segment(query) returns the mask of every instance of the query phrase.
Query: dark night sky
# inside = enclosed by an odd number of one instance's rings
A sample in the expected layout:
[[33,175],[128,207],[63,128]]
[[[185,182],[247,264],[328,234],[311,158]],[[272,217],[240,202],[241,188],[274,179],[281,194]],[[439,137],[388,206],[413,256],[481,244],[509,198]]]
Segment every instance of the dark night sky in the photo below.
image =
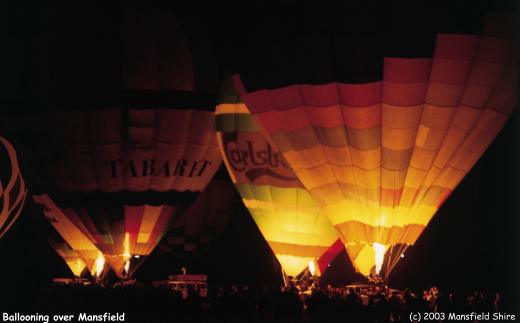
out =
[[[415,246],[411,247],[404,258],[394,271],[390,283],[399,287],[409,286],[419,288],[435,284],[448,288],[468,289],[481,287],[509,291],[520,287],[519,271],[520,239],[518,233],[520,215],[519,146],[519,115],[517,111],[479,162],[441,208]],[[228,282],[235,280],[246,283],[270,283],[280,281],[278,269],[268,248],[245,209],[237,197],[228,227],[209,249],[190,262],[192,270],[209,273],[213,281]],[[51,277],[66,275],[67,269],[60,259],[46,243],[46,233],[49,228],[36,206],[29,200],[20,219],[0,242],[1,267],[0,276],[8,279],[2,283],[8,286],[22,286],[33,288],[47,285]],[[8,32],[5,41],[7,50],[2,60],[10,73],[1,75],[0,99],[4,106],[35,93],[35,62],[32,57],[34,46],[35,31],[48,11],[33,12],[27,9],[30,4],[22,2],[19,6],[0,11],[9,13],[11,19],[2,20]],[[342,255],[335,260],[322,280],[337,283],[348,283],[359,279],[350,267],[346,256]],[[164,278],[165,274],[177,269],[179,264],[173,264],[170,269],[162,265],[160,256],[152,255],[143,266],[137,276],[144,280]],[[459,6],[453,10],[457,13],[477,11],[486,2],[480,1],[473,5]],[[222,4],[223,17],[231,18],[234,13]],[[226,33],[229,26],[222,26],[214,32]],[[251,9],[244,17],[251,15]],[[289,7],[294,4],[287,2]]]

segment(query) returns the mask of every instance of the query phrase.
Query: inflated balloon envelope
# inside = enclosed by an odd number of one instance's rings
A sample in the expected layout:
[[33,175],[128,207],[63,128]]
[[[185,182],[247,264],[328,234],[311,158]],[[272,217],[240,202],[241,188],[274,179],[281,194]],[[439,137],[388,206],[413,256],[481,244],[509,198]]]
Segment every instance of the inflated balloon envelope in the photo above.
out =
[[0,199],[1,203],[0,216],[0,238],[6,233],[20,215],[23,208],[27,192],[25,184],[21,174],[16,151],[9,141],[2,137],[0,137],[0,151],[2,179],[0,181]]
[[[385,275],[391,271],[407,247],[414,244],[433,216],[489,146],[508,118],[516,104],[516,59],[514,42],[504,36],[501,25],[511,20],[501,15],[489,17],[483,36],[458,34],[438,34],[432,58],[411,58],[385,57],[382,62],[382,80],[362,74],[380,69],[378,59],[373,59],[374,64],[356,66],[354,62],[342,62],[343,56],[335,56],[338,66],[348,66],[339,72],[343,79],[358,78],[359,82],[351,83],[337,81],[321,84],[300,82],[279,86],[281,80],[273,80],[269,87],[249,89],[242,81],[239,75],[235,75],[235,83],[245,103],[254,115],[257,122],[264,128],[304,186],[322,207],[342,238],[354,266],[363,274],[379,273],[386,261]],[[307,67],[312,71],[313,63],[311,53],[308,63],[300,70],[304,75]],[[363,53],[361,45],[354,53]]]
[[216,109],[216,124],[219,144],[224,161],[231,178],[256,224],[287,275],[295,277],[310,265],[316,264],[316,274],[324,273],[329,263],[344,249],[333,246],[338,237],[334,229],[320,208],[299,181],[280,153],[270,145],[261,132],[247,108],[239,99],[231,84],[224,86],[221,102]]
[[114,270],[120,275],[130,274],[143,259],[152,252],[173,219],[189,205],[196,195],[205,188],[220,165],[221,161],[214,135],[212,113],[192,110],[160,109],[103,109],[90,111],[62,112],[58,119],[64,118],[61,127],[54,128],[58,137],[52,146],[40,145],[40,157],[50,177],[43,186],[57,203],[52,205],[47,195],[34,196],[38,202],[65,215],[64,221],[70,222],[77,230],[70,226],[65,231],[79,231],[103,253]]
[[[34,197],[58,231],[74,250],[89,252],[100,250],[107,262],[119,277],[129,277],[157,245],[172,220],[180,214],[208,184],[222,163],[215,136],[213,111],[216,98],[211,93],[211,65],[206,59],[210,52],[201,42],[203,38],[189,37],[186,26],[167,12],[128,9],[115,29],[106,31],[117,33],[120,47],[105,43],[83,44],[80,34],[71,39],[79,48],[101,46],[107,51],[100,59],[107,60],[115,55],[118,64],[92,61],[80,49],[71,53],[99,73],[98,78],[117,74],[123,86],[96,91],[96,84],[87,85],[78,92],[61,92],[37,112],[17,117],[22,121],[16,131],[27,131],[19,137],[24,137],[26,148],[34,155],[30,162],[34,178],[39,180]],[[52,68],[64,73],[64,87],[70,76],[80,83],[82,75],[67,73],[67,68],[58,60]],[[49,47],[54,51],[50,58],[61,54],[60,48]],[[28,128],[30,118],[39,129]],[[116,69],[106,72],[98,66]],[[67,42],[60,44],[68,49]]]

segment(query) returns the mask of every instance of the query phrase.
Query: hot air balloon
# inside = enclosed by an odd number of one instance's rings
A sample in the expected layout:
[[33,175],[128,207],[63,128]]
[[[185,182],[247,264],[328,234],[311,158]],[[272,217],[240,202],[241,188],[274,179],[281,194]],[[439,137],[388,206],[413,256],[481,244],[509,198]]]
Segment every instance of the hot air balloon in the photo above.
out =
[[[216,109],[216,123],[219,144],[225,164],[233,182],[260,231],[278,260],[286,275],[296,276],[311,265],[332,246],[339,237],[319,206],[304,188],[278,150],[273,148],[263,136],[255,121],[245,105],[241,103],[231,84],[224,86],[221,102]],[[323,271],[328,264],[320,266]]]
[[[54,151],[47,144],[41,153],[53,181],[57,186],[57,192],[51,194],[62,212],[101,250],[114,270],[120,274],[127,272],[129,261],[139,262],[154,249],[177,212],[181,212],[180,205],[185,205],[194,198],[194,194],[205,187],[220,164],[220,160],[214,137],[211,115],[189,110],[162,109],[139,110],[104,109],[86,113],[78,113],[75,118],[70,114],[61,112],[72,127],[60,130],[65,140],[53,145]],[[131,124],[121,125],[124,117],[134,118],[141,124],[135,129]],[[152,123],[145,126],[141,122],[147,119],[152,114]],[[88,142],[88,132],[98,138]],[[82,129],[79,125],[86,122],[88,127]],[[108,127],[98,128],[105,121]],[[70,142],[72,138],[86,141]],[[198,116],[190,121],[192,114]]]
[[225,227],[229,220],[229,215],[231,204],[235,194],[235,190],[231,183],[227,180],[214,178],[204,191],[199,195],[186,212],[181,215],[172,222],[170,230],[166,234],[160,246],[161,250],[178,259],[186,260],[208,247],[210,243]]
[[21,175],[16,152],[13,146],[5,138],[0,137],[1,170],[3,175],[0,181],[0,200],[2,204],[0,212],[0,238],[3,236],[16,220],[21,213],[24,204],[27,191],[25,185],[25,183]]
[[[68,70],[74,67],[55,60],[59,83],[68,90],[69,77],[81,83],[81,91],[53,95],[39,113],[17,116],[26,129],[30,118],[37,127],[25,133],[26,151],[32,151],[32,173],[39,187],[34,199],[44,206],[47,216],[53,224],[62,226],[60,233],[74,250],[100,250],[107,262],[119,277],[128,278],[157,245],[173,219],[181,213],[208,184],[222,163],[215,135],[213,110],[215,100],[210,90],[211,68],[205,69],[206,75],[199,72],[206,63],[207,49],[197,38],[189,38],[191,30],[169,13],[144,10],[124,11],[121,25],[113,26],[103,21],[103,34],[118,34],[118,46],[92,39],[82,39],[79,32],[70,40],[81,48],[85,47],[87,52],[101,48],[107,53],[98,57],[86,55],[81,50],[69,52],[98,74],[102,88],[97,83],[85,84],[81,74],[75,75]],[[112,87],[105,85],[103,77],[109,78],[118,73],[123,87]],[[82,64],[75,72],[89,73]],[[110,62],[114,55],[118,64],[107,64],[106,59]],[[73,46],[66,43],[61,45],[66,50]],[[60,55],[60,46],[52,50]],[[77,246],[72,242],[81,236]],[[66,63],[75,61],[68,58]]]
[[[406,248],[415,243],[433,216],[489,146],[508,118],[516,104],[516,71],[513,41],[504,37],[496,23],[508,21],[502,15],[489,21],[483,35],[438,33],[436,39],[432,58],[416,49],[428,39],[398,45],[413,49],[401,56],[398,50],[388,50],[389,55],[380,58],[382,41],[369,33],[356,33],[360,28],[325,36],[327,29],[302,30],[291,38],[281,36],[279,43],[273,42],[275,58],[260,66],[271,64],[275,67],[263,73],[254,69],[244,69],[234,79],[242,98],[260,126],[266,131],[302,184],[319,204],[339,233],[355,268],[364,275],[379,273],[385,260],[387,276]],[[250,161],[251,156],[236,153],[234,159]]]

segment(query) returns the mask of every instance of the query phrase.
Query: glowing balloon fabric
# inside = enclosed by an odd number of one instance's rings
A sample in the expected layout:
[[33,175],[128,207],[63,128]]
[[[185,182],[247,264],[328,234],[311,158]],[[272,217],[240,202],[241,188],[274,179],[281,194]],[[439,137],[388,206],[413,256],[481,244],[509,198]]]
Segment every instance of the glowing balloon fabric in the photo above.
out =
[[[321,84],[295,84],[248,92],[237,76],[236,83],[255,118],[269,134],[305,187],[324,209],[345,243],[354,266],[367,276],[375,265],[376,247],[380,245],[386,250],[394,246],[414,244],[434,214],[473,166],[503,126],[516,103],[516,72],[512,41],[498,37],[454,34],[438,34],[433,58],[384,58],[382,80],[355,84],[336,82]],[[398,251],[393,257],[392,263],[401,255]]]
[[[127,261],[139,262],[137,257],[149,255],[162,237],[174,215],[190,203],[196,194],[204,189],[219,166],[221,161],[215,138],[212,113],[207,111],[164,109],[131,110],[113,109],[65,112],[53,116],[56,130],[47,140],[52,140],[40,145],[39,153],[49,176],[45,190],[49,191],[59,206],[59,210],[73,226],[58,232],[81,233],[104,254],[116,273],[122,273]],[[85,247],[71,245],[75,251]],[[50,204],[47,200],[41,200],[41,204]]]
[[54,234],[49,237],[49,243],[54,250],[61,256],[68,267],[71,271],[76,277],[80,277],[87,267],[85,262],[80,255],[67,244],[65,240],[63,240],[60,235]]
[[314,200],[302,186],[279,152],[271,147],[257,127],[255,122],[244,104],[237,102],[236,95],[232,103],[233,97],[224,99],[225,103],[218,104],[216,112],[216,122],[219,143],[226,166],[233,181],[252,217],[286,273],[291,276],[296,276],[306,268],[310,262],[320,257],[337,239],[337,234]]
[[[123,11],[120,24],[107,23],[107,33],[115,33],[121,41],[117,46],[93,40],[85,45],[79,40],[77,46],[106,46],[107,52],[93,69],[103,66],[115,69],[101,72],[108,76],[117,75],[119,83],[114,87],[103,88],[103,93],[99,95],[96,83],[92,85],[92,94],[86,89],[82,89],[85,97],[77,96],[77,104],[66,94],[58,96],[37,114],[20,117],[22,124],[29,124],[29,118],[37,118],[38,129],[31,129],[31,137],[26,141],[27,150],[34,150],[32,166],[39,185],[35,199],[68,221],[66,227],[59,231],[74,250],[100,250],[117,275],[128,278],[157,245],[169,226],[171,220],[181,213],[208,184],[222,163],[215,135],[213,110],[215,102],[214,95],[210,93],[211,75],[206,64],[206,44],[200,44],[198,37],[190,38],[191,30],[170,14],[145,9]],[[58,75],[75,76],[62,71],[67,68],[50,56]],[[83,52],[76,50],[73,54],[83,59]],[[68,240],[82,240],[80,247]],[[114,56],[119,64],[108,64]]]
[[[33,199],[37,205],[41,207],[44,215],[60,236],[52,237],[51,245],[64,259],[69,266],[69,260],[75,264],[70,268],[77,277],[76,272],[80,263],[74,259],[65,259],[64,255],[72,257],[79,256],[94,277],[102,277],[107,271],[107,267],[103,265],[101,270],[96,270],[96,260],[104,258],[101,252],[90,239],[87,232],[78,228],[74,222],[61,210],[47,194],[33,195]],[[68,249],[72,250],[69,253]]]

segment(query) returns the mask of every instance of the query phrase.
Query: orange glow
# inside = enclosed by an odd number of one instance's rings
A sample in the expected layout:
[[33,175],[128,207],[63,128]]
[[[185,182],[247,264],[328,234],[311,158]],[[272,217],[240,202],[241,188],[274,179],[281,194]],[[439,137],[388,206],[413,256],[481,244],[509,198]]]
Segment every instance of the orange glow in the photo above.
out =
[[315,261],[313,260],[314,261],[310,261],[308,265],[309,270],[311,274],[312,275],[314,276],[316,272],[316,270]]
[[373,246],[375,254],[375,269],[377,274],[379,274],[381,270],[384,261],[384,257],[386,250],[386,246],[383,245],[378,243],[374,243]]
[[[275,148],[280,151],[284,159],[339,233],[353,264],[359,272],[365,275],[381,271],[386,250],[391,247],[405,248],[415,243],[439,208],[472,168],[502,128],[517,103],[516,86],[516,58],[515,47],[509,36],[438,34],[432,58],[386,57],[382,59],[382,79],[361,83],[346,83],[339,79],[317,84],[303,82],[273,83],[262,89],[246,89],[238,74],[234,76],[235,84],[243,100]],[[386,277],[400,258],[400,253],[394,253],[385,273]],[[303,80],[308,75],[303,70]]]
[[128,275],[130,270],[130,261],[129,259],[125,261],[124,267],[124,271],[126,275]]
[[104,256],[100,253],[99,254],[95,261],[95,267],[94,265],[95,271],[95,277],[101,277],[102,274],[104,270],[105,264],[105,260]]
[[86,267],[86,266],[83,260],[79,258],[74,258],[76,259],[69,259],[65,261],[72,272],[76,277],[80,277],[83,271]]
[[[287,166],[280,153],[271,146],[258,127],[253,117],[243,103],[222,103],[217,106],[216,113],[218,133],[217,138],[225,164],[234,184],[250,214],[287,275],[296,276],[308,267],[311,272],[311,263],[321,256],[338,238],[336,231],[321,208],[303,187],[291,168]],[[259,166],[251,162],[235,160],[231,157],[237,152],[247,152],[251,150],[250,157],[265,154],[270,160]],[[320,268],[314,263],[314,275]],[[229,140],[228,134],[232,134],[235,139]]]

